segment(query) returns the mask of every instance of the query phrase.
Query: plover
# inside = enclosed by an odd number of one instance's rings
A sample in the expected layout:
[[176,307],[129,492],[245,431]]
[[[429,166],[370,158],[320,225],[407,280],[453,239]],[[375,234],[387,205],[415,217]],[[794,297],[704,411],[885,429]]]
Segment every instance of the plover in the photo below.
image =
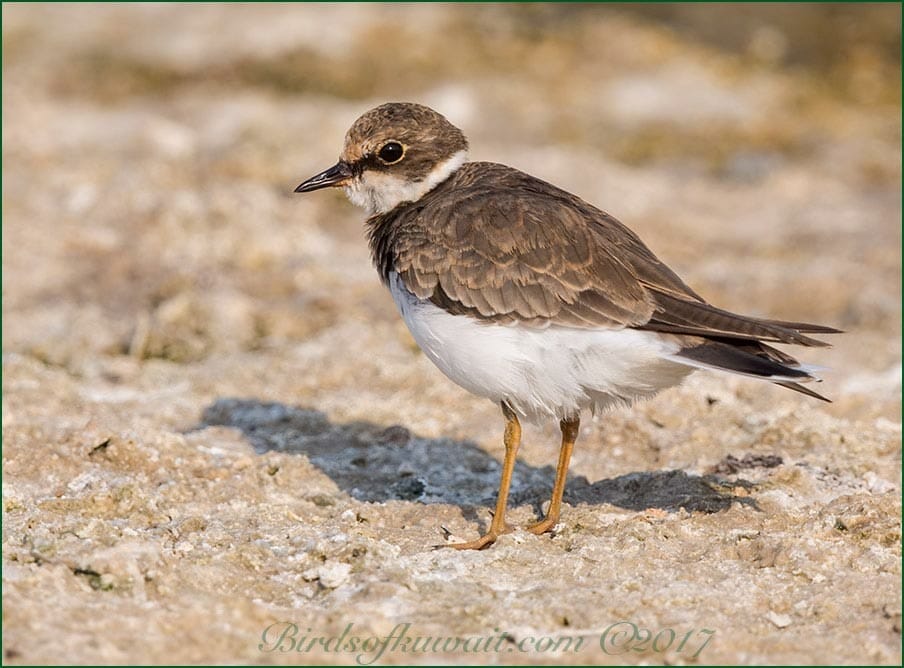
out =
[[502,164],[468,161],[468,142],[463,132],[434,110],[414,103],[387,103],[366,112],[349,129],[338,163],[301,183],[294,191],[301,193],[328,187],[343,187],[350,201],[368,211],[367,229],[373,260],[416,342],[431,361],[456,384],[501,406],[505,421],[505,452],[496,506],[488,532],[476,540],[448,545],[463,549],[483,549],[508,529],[505,520],[508,493],[521,436],[520,419],[559,419],[562,437],[552,496],[544,518],[527,529],[537,535],[553,529],[559,518],[567,471],[582,412],[629,404],[676,384],[696,368],[712,369],[763,379],[822,400],[828,400],[800,383],[816,380],[813,369],[769,344],[829,345],[808,335],[840,332],[832,327],[742,316],[711,306],[658,259],[631,230],[607,213],[549,183]]

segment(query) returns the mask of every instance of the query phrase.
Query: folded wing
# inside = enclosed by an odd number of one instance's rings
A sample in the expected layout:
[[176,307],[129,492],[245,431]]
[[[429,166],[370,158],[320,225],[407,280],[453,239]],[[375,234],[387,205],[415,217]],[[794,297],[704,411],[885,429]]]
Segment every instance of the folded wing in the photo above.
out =
[[446,182],[419,201],[369,220],[372,253],[385,280],[394,270],[410,291],[450,312],[498,324],[518,324],[531,327],[636,328],[676,335],[687,345],[676,356],[676,361],[760,377],[822,399],[797,383],[815,379],[793,358],[767,346],[768,342],[816,346],[829,345],[808,334],[831,334],[840,330],[819,325],[754,318],[731,313],[708,304],[645,246],[635,233],[608,214],[547,183],[501,164],[467,163]]

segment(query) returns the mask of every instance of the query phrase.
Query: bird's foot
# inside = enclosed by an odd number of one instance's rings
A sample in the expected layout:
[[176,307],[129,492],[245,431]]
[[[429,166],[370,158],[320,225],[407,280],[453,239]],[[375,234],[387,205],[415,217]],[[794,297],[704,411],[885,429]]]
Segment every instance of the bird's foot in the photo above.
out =
[[[487,533],[472,541],[453,543],[447,543],[433,546],[436,549],[451,548],[461,550],[479,550],[487,548],[495,542],[500,535],[511,532],[513,528],[506,524],[506,526],[500,530],[491,528]],[[449,538],[452,534],[448,529],[442,527],[445,537]]]
[[476,540],[458,543],[449,543],[434,546],[434,549],[451,548],[459,550],[479,550],[487,548],[495,542],[498,537],[498,535],[492,532],[488,532]]
[[530,525],[525,529],[529,532],[536,535],[540,535],[550,531],[554,528],[558,521],[558,516],[550,517],[552,516],[546,516],[540,521]]

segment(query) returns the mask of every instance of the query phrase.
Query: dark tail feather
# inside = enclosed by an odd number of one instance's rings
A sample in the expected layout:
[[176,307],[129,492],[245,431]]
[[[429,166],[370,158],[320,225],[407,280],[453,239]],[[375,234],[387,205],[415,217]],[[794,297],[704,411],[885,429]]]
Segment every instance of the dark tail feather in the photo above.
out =
[[814,391],[798,383],[792,382],[776,382],[775,384],[820,400],[828,403],[832,403],[832,401],[826,397],[817,393]]
[[679,350],[677,356],[707,367],[768,379],[775,378],[783,381],[796,380],[808,380],[813,378],[808,372],[788,365],[790,361],[785,354],[781,360],[774,359],[765,349],[761,355],[748,349],[754,346],[748,344],[747,349],[718,340],[704,340],[701,344]]
[[801,382],[820,381],[791,356],[768,345],[753,341],[740,341],[727,338],[720,339],[705,339],[680,351],[670,359],[692,366],[720,370],[770,381],[781,386],[827,402],[831,400],[799,384]]
[[844,333],[844,330],[826,326],[807,323],[793,322],[769,319],[761,319],[758,321],[771,325],[794,330],[805,333],[832,334],[837,334]]

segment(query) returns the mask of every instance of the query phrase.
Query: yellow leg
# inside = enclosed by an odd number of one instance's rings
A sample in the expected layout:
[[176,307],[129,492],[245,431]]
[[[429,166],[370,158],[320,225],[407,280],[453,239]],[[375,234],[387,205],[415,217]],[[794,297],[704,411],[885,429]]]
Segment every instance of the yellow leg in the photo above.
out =
[[494,513],[489,530],[486,534],[473,541],[436,546],[439,547],[449,547],[457,549],[482,549],[489,546],[502,534],[508,531],[505,519],[509,491],[517,453],[521,439],[521,425],[515,413],[503,402],[502,409],[506,422],[504,437],[505,453],[498,495]]
[[552,529],[558,521],[560,515],[562,499],[564,492],[569,464],[574,444],[578,435],[580,422],[578,417],[570,420],[561,420],[560,425],[562,436],[562,442],[557,466],[556,475],[549,508],[544,519],[526,528],[530,532],[539,535]]

